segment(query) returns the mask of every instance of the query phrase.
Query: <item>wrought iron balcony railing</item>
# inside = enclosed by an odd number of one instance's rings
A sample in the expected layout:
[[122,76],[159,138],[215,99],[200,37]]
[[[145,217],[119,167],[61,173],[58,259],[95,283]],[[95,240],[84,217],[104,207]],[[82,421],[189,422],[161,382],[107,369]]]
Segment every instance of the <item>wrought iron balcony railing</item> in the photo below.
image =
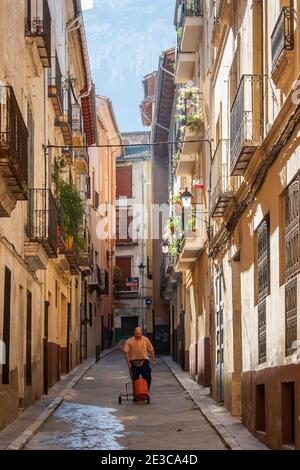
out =
[[27,200],[26,189],[28,181],[28,131],[24,121],[20,110],[12,87],[8,86],[0,86],[0,170],[10,190],[14,195],[17,200]]
[[273,31],[271,38],[272,62],[272,66],[273,70],[274,70],[284,50],[290,51],[294,49],[294,7],[282,7],[280,14]]
[[102,288],[101,275],[101,271],[99,266],[97,265],[99,264],[94,264],[92,267],[92,273],[89,277],[88,275],[87,281],[90,291],[97,290],[100,294],[101,286]]
[[82,115],[81,111],[80,104],[76,103],[74,103],[71,105],[72,113],[72,131],[75,132],[82,133],[83,129],[82,122]]
[[175,25],[177,29],[183,27],[184,23],[186,17],[192,17],[203,16],[203,0],[180,0],[178,3],[176,12],[175,17]]
[[25,36],[36,38],[37,42],[37,46],[43,66],[44,67],[51,67],[51,16],[48,3],[48,0],[27,0],[26,7],[27,8],[25,24]]
[[62,83],[62,75],[61,70],[57,56],[51,58],[51,67],[48,74],[48,95],[52,102],[56,116],[61,116],[63,112],[64,106],[64,99]]
[[212,182],[212,189],[210,206],[211,217],[222,217],[227,207],[230,200],[233,196],[235,191],[234,184],[234,178],[230,174],[230,141],[228,140],[220,140],[218,144],[213,159],[211,172]]
[[231,175],[242,175],[249,164],[251,156],[255,151],[257,147],[261,146],[263,135],[263,87],[262,76],[258,75],[243,75],[240,82],[231,110]]
[[44,247],[49,257],[56,257],[57,253],[57,248],[58,226],[59,222],[57,205],[50,189],[28,189],[28,212],[27,235],[30,241],[41,243]]
[[165,271],[166,275],[170,275],[174,269],[176,262],[176,257],[170,254],[170,253],[166,256],[165,263]]

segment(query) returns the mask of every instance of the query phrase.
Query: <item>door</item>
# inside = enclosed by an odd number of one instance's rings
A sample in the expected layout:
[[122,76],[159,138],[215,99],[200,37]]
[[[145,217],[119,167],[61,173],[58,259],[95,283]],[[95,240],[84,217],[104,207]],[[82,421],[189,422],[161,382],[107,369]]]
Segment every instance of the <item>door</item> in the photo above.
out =
[[185,370],[185,313],[183,310],[180,315],[179,337],[179,352],[180,364],[183,370]]
[[134,335],[134,332],[135,328],[139,326],[138,321],[138,317],[136,316],[132,317],[121,317],[121,335],[123,339],[128,338]]
[[44,307],[44,334],[43,345],[44,367],[44,394],[47,395],[48,393],[48,375],[49,365],[48,350],[49,328],[49,302],[45,300]]
[[216,297],[216,378],[217,396],[217,400],[220,402],[224,401],[224,311],[223,288],[223,277],[221,273],[218,273],[216,277],[215,287]]

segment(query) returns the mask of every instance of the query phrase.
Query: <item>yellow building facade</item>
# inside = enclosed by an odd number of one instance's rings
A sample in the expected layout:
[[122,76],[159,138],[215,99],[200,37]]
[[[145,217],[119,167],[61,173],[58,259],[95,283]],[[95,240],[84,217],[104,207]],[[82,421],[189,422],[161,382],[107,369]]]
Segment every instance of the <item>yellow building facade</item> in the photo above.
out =
[[[61,374],[68,373],[83,357],[82,316],[85,277],[90,274],[89,243],[84,205],[88,194],[88,155],[83,147],[94,143],[95,138],[92,121],[93,90],[90,74],[80,2],[48,0],[3,2],[0,29],[1,56],[0,63],[0,191],[0,336],[3,353],[0,374],[0,428],[4,427],[25,407],[31,404],[60,379]],[[76,201],[80,216],[80,233],[73,233],[67,201]]]
[[[203,254],[198,253],[197,260],[193,265],[189,259],[188,270],[181,268],[182,249],[176,256],[182,276],[182,285],[174,291],[173,302],[177,324],[181,325],[180,344],[185,343],[185,353],[193,348],[198,334],[202,307],[206,312],[206,333],[209,337],[211,374],[209,379],[212,397],[226,406],[234,416],[242,416],[243,422],[256,436],[272,448],[299,448],[299,360],[298,353],[299,331],[299,172],[300,168],[299,147],[299,1],[219,1],[187,2],[179,0],[176,4],[175,23],[177,29],[178,47],[175,76],[178,90],[196,87],[203,101],[203,162],[201,178],[207,191],[202,191],[202,196],[209,199],[203,209],[207,213],[208,240]],[[173,187],[173,197],[177,190],[191,187],[190,179],[178,180],[181,165],[190,178],[196,179],[190,149],[185,157],[185,142],[173,164],[176,177]],[[190,294],[204,289],[203,302],[194,302]],[[187,126],[189,116],[185,115],[183,141],[188,141]],[[193,376],[198,374],[190,358],[187,368]],[[204,360],[198,348],[198,363]]]

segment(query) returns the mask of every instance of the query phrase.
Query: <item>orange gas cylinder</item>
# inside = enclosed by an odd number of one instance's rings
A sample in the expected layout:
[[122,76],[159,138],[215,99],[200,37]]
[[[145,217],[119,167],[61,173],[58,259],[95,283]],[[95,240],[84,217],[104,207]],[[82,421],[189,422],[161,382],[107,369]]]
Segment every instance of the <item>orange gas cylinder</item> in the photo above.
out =
[[133,382],[134,393],[135,399],[141,401],[147,400],[148,396],[148,386],[146,380],[145,380],[141,378]]

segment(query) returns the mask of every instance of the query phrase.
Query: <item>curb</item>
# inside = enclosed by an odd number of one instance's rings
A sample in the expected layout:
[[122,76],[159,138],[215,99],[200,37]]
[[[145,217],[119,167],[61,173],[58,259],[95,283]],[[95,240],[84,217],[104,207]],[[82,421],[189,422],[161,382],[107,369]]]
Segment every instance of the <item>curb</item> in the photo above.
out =
[[[68,392],[76,386],[76,385],[89,370],[96,364],[96,360],[93,359],[81,370],[79,374],[74,377],[59,394],[46,408],[36,420],[14,441],[7,447],[7,450],[22,450],[32,439],[38,432],[41,428],[49,419],[59,407],[64,400]],[[119,349],[119,347],[116,347],[103,352],[100,355],[100,360],[107,356],[111,354]]]
[[[161,357],[161,358],[164,363],[168,368],[182,387],[191,398],[199,409],[204,418],[208,422],[218,435],[226,447],[230,450],[246,450],[230,432],[227,427],[218,421],[215,415],[209,408],[201,399],[196,397],[193,392],[187,386],[186,381],[190,380],[196,389],[200,386],[190,378],[188,376],[184,377],[180,376],[172,365],[167,358]],[[181,374],[185,374],[183,370]]]

